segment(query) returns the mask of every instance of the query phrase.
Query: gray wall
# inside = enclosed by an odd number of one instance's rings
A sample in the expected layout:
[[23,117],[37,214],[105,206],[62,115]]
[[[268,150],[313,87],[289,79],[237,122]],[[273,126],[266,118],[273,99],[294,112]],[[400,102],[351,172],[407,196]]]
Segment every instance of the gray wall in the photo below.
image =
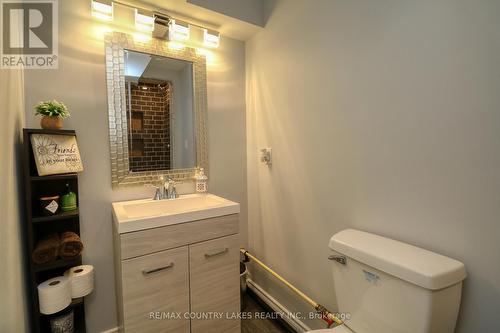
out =
[[[94,293],[86,298],[87,328],[90,333],[99,332],[116,326],[115,302],[111,223],[111,202],[153,196],[150,189],[140,188],[112,191],[111,184],[107,120],[107,101],[105,79],[103,31],[114,29],[125,31],[133,27],[133,11],[115,5],[115,26],[105,26],[90,17],[90,2],[86,0],[72,1],[59,1],[59,70],[36,70],[26,71],[26,114],[28,127],[39,127],[39,119],[33,115],[32,106],[40,100],[57,99],[66,102],[73,116],[65,121],[65,128],[76,129],[85,170],[80,176],[80,203],[82,238],[85,245],[84,262],[95,266],[96,272]],[[219,49],[209,53],[208,70],[209,147],[210,157],[210,187],[211,192],[242,203],[246,212],[245,95],[245,58],[244,43],[223,38]],[[242,214],[241,229],[246,231],[246,215]],[[247,239],[243,231],[242,242]]]
[[[344,228],[358,228],[411,243],[463,261],[469,275],[464,285],[462,307],[457,332],[499,332],[500,328],[497,310],[500,306],[500,223],[500,93],[500,1],[438,0],[405,1],[279,0],[265,28],[247,44],[247,113],[249,216],[249,246],[258,256],[315,299],[336,310],[332,278],[327,259],[329,237]],[[286,292],[254,268],[253,277],[274,296],[292,309],[307,309],[300,300]],[[258,148],[273,147],[274,162],[271,170],[258,161]],[[308,322],[309,326],[320,327],[320,322]]]
[[[181,132],[180,140],[175,144],[180,147],[173,147],[175,148],[180,148],[180,155],[178,156],[181,161],[179,166],[192,166],[196,165],[195,129],[193,88],[193,66],[185,66],[180,72],[181,82],[176,91],[180,90],[181,96],[184,105],[180,112],[176,116],[178,122],[180,122]],[[173,94],[177,93],[174,89]]]
[[[172,95],[170,109],[170,126],[171,162],[172,168],[179,169],[196,167],[196,160],[195,141],[194,126],[193,87],[193,67],[191,63],[187,63],[182,69],[177,69],[163,68],[157,65],[149,65],[143,74],[146,78],[152,78],[169,81],[171,82]],[[184,145],[187,141],[187,147]]]

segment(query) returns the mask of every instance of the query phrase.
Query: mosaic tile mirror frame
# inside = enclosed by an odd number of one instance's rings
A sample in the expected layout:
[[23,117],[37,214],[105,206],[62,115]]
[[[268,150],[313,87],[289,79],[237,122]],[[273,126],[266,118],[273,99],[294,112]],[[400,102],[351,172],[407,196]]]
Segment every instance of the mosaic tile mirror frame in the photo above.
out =
[[[207,105],[206,60],[204,55],[197,54],[196,50],[188,47],[176,48],[170,47],[168,42],[154,38],[146,42],[135,41],[132,35],[113,31],[105,36],[105,48],[106,70],[108,101],[110,151],[112,178],[112,188],[147,185],[157,183],[162,175],[165,179],[169,177],[177,181],[183,182],[192,180],[197,168],[204,168],[208,173],[207,128]],[[129,159],[128,126],[125,83],[125,50],[135,51],[159,56],[192,62],[193,66],[193,88],[195,125],[196,167],[185,169],[161,170],[134,172],[130,170]]]

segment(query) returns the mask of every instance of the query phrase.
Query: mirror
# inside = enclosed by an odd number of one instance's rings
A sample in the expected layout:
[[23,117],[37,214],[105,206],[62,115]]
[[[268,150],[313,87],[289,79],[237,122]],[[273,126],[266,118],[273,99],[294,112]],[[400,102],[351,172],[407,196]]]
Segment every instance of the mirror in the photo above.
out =
[[125,92],[128,128],[129,170],[133,172],[195,168],[196,164],[193,97],[193,62],[132,51],[125,49]]
[[113,188],[158,183],[159,177],[170,177],[177,181],[192,181],[197,168],[208,170],[208,160],[206,126],[207,113],[206,96],[206,58],[190,47],[174,48],[164,41],[155,39],[145,42],[136,41],[131,35],[119,32],[113,32],[105,36],[109,123],[110,154]]

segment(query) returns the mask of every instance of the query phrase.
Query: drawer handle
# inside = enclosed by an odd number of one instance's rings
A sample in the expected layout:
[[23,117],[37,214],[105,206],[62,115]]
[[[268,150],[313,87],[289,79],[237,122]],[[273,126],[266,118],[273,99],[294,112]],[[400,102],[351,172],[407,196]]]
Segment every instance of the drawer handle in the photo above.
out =
[[227,248],[222,249],[224,250],[219,250],[215,252],[209,253],[205,253],[205,258],[208,258],[224,254],[228,252],[230,250]]
[[144,270],[141,272],[145,275],[153,274],[154,273],[168,269],[173,267],[174,265],[173,261],[172,263],[169,264],[165,266],[149,270]]

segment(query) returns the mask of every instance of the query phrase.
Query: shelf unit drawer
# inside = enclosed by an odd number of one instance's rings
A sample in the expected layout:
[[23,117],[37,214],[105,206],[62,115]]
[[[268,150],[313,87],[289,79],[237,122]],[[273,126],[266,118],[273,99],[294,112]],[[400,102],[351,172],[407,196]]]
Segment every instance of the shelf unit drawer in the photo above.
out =
[[237,234],[212,240],[189,246],[190,288],[191,311],[198,314],[215,312],[223,314],[223,319],[191,319],[191,333],[199,333],[240,332],[240,320],[230,317],[237,315],[240,309],[239,260],[239,240]]
[[[189,311],[189,282],[188,259],[188,246],[178,248],[122,261],[121,267],[122,271],[124,328],[126,332],[135,332],[148,333],[165,332],[186,333],[190,332],[190,321],[182,315]],[[180,313],[182,318],[178,319],[165,316],[174,313]],[[161,318],[155,318],[154,314],[159,314]]]
[[233,214],[224,216],[172,225],[122,234],[120,236],[121,255],[122,260],[181,246],[238,233],[238,214]]

